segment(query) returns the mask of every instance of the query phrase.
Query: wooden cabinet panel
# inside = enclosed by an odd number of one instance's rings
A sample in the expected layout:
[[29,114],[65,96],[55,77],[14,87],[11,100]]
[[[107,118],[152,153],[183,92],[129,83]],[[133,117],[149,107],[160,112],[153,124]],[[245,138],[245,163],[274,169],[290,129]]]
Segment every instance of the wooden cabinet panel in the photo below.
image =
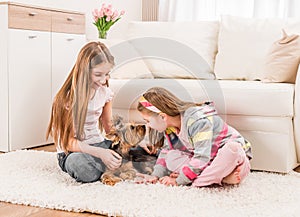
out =
[[85,16],[82,14],[69,13],[57,12],[52,12],[52,31],[55,32],[71,33],[80,34],[84,34],[85,30]]
[[35,30],[46,31],[51,31],[51,12],[49,11],[35,8],[19,6],[17,5],[9,5],[8,9],[9,11],[8,27],[10,28],[23,29]]

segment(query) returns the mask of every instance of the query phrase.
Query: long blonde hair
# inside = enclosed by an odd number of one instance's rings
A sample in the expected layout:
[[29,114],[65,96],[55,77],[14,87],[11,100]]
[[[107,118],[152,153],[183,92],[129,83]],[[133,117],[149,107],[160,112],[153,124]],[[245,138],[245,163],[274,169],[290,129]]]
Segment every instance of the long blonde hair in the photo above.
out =
[[[203,105],[201,103],[197,103],[184,101],[180,99],[173,94],[169,91],[164,88],[160,87],[153,87],[149,89],[142,95],[145,99],[159,110],[164,113],[168,115],[173,117],[178,115],[186,110],[191,107]],[[158,114],[146,108],[139,102],[137,106],[137,110],[141,112],[151,114]]]
[[63,85],[56,95],[52,107],[51,116],[47,131],[46,137],[47,139],[52,136],[56,145],[60,144],[63,151],[67,152],[67,146],[71,138],[74,137],[80,140],[84,139],[84,123],[86,118],[88,102],[89,102],[90,94],[91,72],[93,68],[102,63],[110,63],[113,67],[114,63],[114,58],[104,44],[99,42],[89,42],[80,50],[75,64]]

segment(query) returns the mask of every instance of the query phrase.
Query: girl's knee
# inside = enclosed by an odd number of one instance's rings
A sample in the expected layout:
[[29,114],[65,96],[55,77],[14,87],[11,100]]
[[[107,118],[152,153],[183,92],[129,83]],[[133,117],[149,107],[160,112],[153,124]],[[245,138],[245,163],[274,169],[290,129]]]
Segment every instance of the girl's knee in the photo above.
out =
[[71,153],[66,160],[65,165],[66,172],[78,182],[82,182],[86,183],[98,181],[99,180],[101,175],[102,175],[102,171],[101,171],[94,166],[92,162],[90,162],[88,158],[82,153]]
[[223,154],[228,156],[232,156],[232,158],[234,158],[238,159],[238,162],[241,163],[243,162],[245,158],[247,158],[244,150],[243,149],[241,144],[237,142],[229,142],[225,144],[223,148],[220,149],[220,154]]
[[236,142],[230,142],[225,145],[229,148],[227,149],[230,149],[233,153],[234,151],[234,153],[239,151],[241,148],[241,144],[240,144]]

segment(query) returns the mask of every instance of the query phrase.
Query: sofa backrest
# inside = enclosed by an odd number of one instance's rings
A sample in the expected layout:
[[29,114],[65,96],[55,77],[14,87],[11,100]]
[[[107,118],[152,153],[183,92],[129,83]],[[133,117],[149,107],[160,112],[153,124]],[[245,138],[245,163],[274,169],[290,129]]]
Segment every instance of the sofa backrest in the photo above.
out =
[[[215,67],[215,72],[217,79],[234,80],[261,80],[266,72],[266,59],[270,53],[270,49],[273,43],[282,38],[282,29],[284,29],[288,35],[296,34],[300,34],[300,19],[290,19],[286,20],[278,19],[258,19],[229,16],[224,16],[221,18],[218,42],[218,52],[216,56]],[[280,60],[282,64],[289,64],[283,59],[286,57],[282,56]],[[294,58],[300,58],[299,47],[298,54]],[[295,69],[293,73],[296,73],[297,69]]]
[[[289,34],[300,34],[300,19],[291,19],[287,20],[277,19],[258,19],[229,16],[223,16],[221,21],[181,22],[133,22],[129,23],[127,35],[127,39],[119,43],[119,48],[114,47],[113,53],[117,58],[117,66],[115,72],[111,74],[113,78],[129,79],[132,78],[156,78],[211,79],[234,80],[269,80],[264,78],[266,71],[266,59],[270,53],[270,49],[275,42],[282,38],[282,28]],[[300,47],[294,54],[288,54],[290,58],[298,58],[297,60],[293,61],[295,66],[300,57]],[[280,65],[289,65],[286,60],[283,54],[277,64]],[[119,60],[124,57],[128,58],[119,65],[118,64]],[[268,82],[290,82],[275,79]],[[297,68],[294,66],[293,70],[295,74]],[[274,66],[271,70],[277,70]]]
[[[200,22],[131,22],[128,27],[128,31],[127,35],[128,39],[133,41],[138,38],[145,38],[143,45],[137,48],[137,49],[140,54],[145,57],[144,61],[148,66],[154,77],[167,78],[203,78],[202,74],[195,70],[203,70],[207,73],[213,74],[213,71],[215,56],[217,52],[217,40],[218,36],[219,22],[215,21],[202,21]],[[154,40],[156,44],[148,44]]]

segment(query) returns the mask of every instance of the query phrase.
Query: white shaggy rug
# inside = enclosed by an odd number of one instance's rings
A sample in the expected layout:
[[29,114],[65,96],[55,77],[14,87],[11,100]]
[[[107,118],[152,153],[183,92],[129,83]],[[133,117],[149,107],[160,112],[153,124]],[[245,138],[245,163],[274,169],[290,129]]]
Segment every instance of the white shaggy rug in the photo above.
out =
[[0,201],[57,209],[79,212],[87,211],[111,216],[164,217],[197,217],[240,216],[284,217],[300,216],[300,174],[293,172],[287,175],[258,172],[252,172],[246,180],[238,186],[214,187],[200,189],[185,187],[167,187],[159,184],[153,185],[139,185],[128,182],[118,184],[114,187],[106,186],[98,182],[90,184],[78,184],[58,167],[55,153],[27,150],[0,154]]

